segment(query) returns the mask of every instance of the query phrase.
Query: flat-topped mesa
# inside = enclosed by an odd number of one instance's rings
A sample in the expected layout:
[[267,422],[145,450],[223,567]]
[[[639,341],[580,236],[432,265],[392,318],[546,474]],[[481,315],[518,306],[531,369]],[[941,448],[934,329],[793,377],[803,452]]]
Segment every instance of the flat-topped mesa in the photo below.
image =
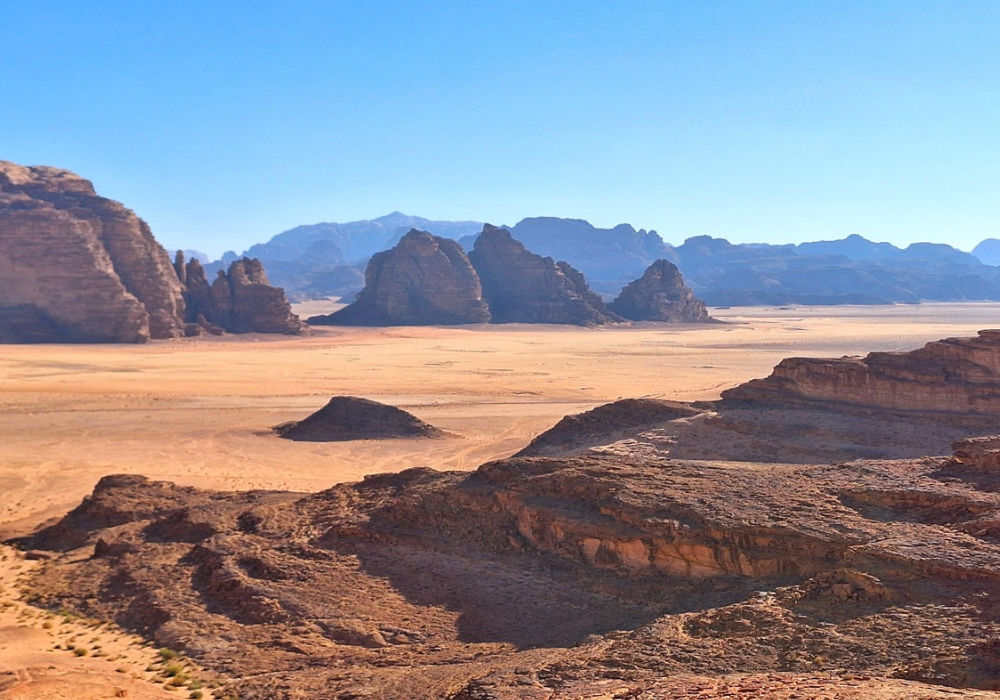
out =
[[582,274],[567,263],[540,256],[530,252],[506,230],[486,224],[468,256],[482,283],[483,297],[488,301],[494,323],[541,323],[587,325],[599,325],[621,321],[620,317],[608,310],[600,297],[589,289]]
[[352,304],[332,314],[310,318],[308,323],[322,325],[448,325],[482,323],[490,321],[490,312],[484,299],[479,279],[462,247],[454,241],[412,228],[393,249],[375,254],[367,265],[365,286]]
[[219,271],[215,280],[209,285],[204,269],[198,260],[192,259],[184,266],[182,253],[178,252],[176,264],[178,273],[187,284],[188,322],[208,328],[215,326],[234,333],[256,332],[294,334],[303,332],[306,328],[297,315],[293,313],[282,289],[271,286],[260,261],[256,259],[243,258],[232,263],[227,272]]
[[908,352],[874,352],[864,357],[846,357],[838,359],[788,358],[779,363],[768,378],[754,380],[721,393],[724,401],[772,404],[808,404],[832,409],[852,407],[897,411],[952,414],[957,417],[1000,416],[1000,330],[980,330],[976,338],[950,338],[932,342],[919,349]]
[[90,182],[66,170],[48,167],[26,167],[0,160],[0,342],[143,342],[152,338],[170,338],[182,335],[185,313],[182,284],[173,272],[168,254],[154,239],[147,224],[121,204],[97,195]]
[[608,307],[613,312],[627,319],[637,321],[656,321],[678,323],[706,322],[710,320],[705,303],[695,297],[691,289],[687,287],[677,266],[668,260],[660,259],[649,266],[640,278],[628,284]]

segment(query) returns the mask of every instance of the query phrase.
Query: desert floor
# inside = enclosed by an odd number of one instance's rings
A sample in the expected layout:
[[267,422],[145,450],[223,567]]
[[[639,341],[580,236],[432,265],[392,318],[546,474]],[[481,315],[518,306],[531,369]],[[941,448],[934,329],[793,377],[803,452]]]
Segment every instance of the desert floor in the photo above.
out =
[[[623,397],[650,396],[684,400],[717,398],[722,389],[765,374],[782,358],[793,355],[836,356],[878,350],[905,350],[942,337],[974,334],[977,329],[1000,325],[1000,304],[928,304],[917,306],[859,307],[739,308],[713,311],[725,324],[693,326],[650,325],[627,328],[585,328],[523,325],[445,328],[318,328],[308,337],[250,336],[156,342],[145,346],[103,345],[0,346],[0,536],[20,534],[76,505],[102,475],[129,472],[208,488],[317,490],[370,473],[420,466],[470,470],[484,461],[509,455],[563,416]],[[268,428],[309,414],[334,395],[359,395],[400,406],[456,436],[452,439],[302,443],[276,438]]]
[[[694,326],[641,325],[629,328],[510,326],[442,328],[317,328],[308,338],[249,336],[156,342],[146,346],[0,346],[0,538],[25,533],[76,505],[102,475],[129,472],[208,488],[317,490],[370,473],[421,466],[470,470],[486,460],[508,456],[563,417],[621,397],[650,396],[684,400],[717,398],[722,389],[765,374],[782,358],[793,355],[834,356],[880,350],[907,350],[941,337],[974,334],[977,329],[1000,326],[1000,303],[887,307],[745,308],[713,311],[723,324]],[[0,557],[0,698],[107,697],[110,689],[130,697],[167,697],[156,671],[144,671],[156,652],[138,645],[141,640],[110,630],[94,630],[84,621],[66,622],[24,603],[15,579],[33,565],[5,546]],[[276,438],[269,427],[310,414],[334,395],[361,395],[400,406],[456,436],[448,439],[302,443]],[[89,644],[90,654],[81,658],[66,650],[68,639]],[[313,304],[304,314],[324,311]],[[93,645],[104,649],[94,658]]]

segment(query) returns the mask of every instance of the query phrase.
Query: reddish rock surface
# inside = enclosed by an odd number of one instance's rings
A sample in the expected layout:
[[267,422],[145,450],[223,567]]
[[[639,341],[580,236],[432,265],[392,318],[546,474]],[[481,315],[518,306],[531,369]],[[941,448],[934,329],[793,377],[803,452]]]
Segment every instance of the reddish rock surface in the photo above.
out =
[[365,286],[352,304],[332,314],[310,318],[308,323],[320,325],[444,325],[483,323],[490,320],[490,312],[483,298],[479,278],[461,247],[454,241],[413,229],[403,237],[393,249],[376,254],[370,259],[365,276]]
[[726,402],[750,402],[755,404],[810,405],[833,409],[856,408],[926,413],[949,416],[962,420],[975,416],[1000,416],[1000,330],[981,330],[976,338],[951,338],[929,343],[922,348],[909,352],[874,352],[864,357],[847,357],[836,359],[792,358],[784,360],[776,366],[769,377],[752,381],[721,393]]
[[48,167],[25,167],[0,160],[0,318],[8,320],[0,334],[8,342],[28,342],[41,340],[127,342],[142,342],[152,338],[177,337],[183,333],[184,304],[182,287],[163,248],[155,241],[146,223],[119,203],[97,196],[91,183],[67,171]]
[[474,473],[440,473],[424,468],[373,477],[313,495],[276,492],[221,493],[122,476],[105,478],[75,511],[21,545],[54,553],[32,585],[42,604],[115,620],[165,646],[183,650],[244,699],[353,697],[429,698],[730,697],[736,690],[772,697],[887,697],[942,697],[932,685],[987,689],[1000,688],[1000,529],[1000,491],[963,473],[947,458],[822,465],[736,464],[606,456],[567,459],[521,458],[486,464]]
[[598,295],[589,289],[582,274],[564,262],[557,262],[530,252],[507,231],[486,224],[468,256],[481,281],[483,297],[488,301],[493,323],[540,323],[590,325],[598,325],[621,321],[620,317],[609,311]]
[[613,312],[626,319],[637,321],[653,321],[679,323],[690,323],[705,322],[710,320],[705,303],[695,297],[693,293],[684,283],[682,275],[676,265],[661,258],[648,267],[640,278],[628,284],[608,307]]

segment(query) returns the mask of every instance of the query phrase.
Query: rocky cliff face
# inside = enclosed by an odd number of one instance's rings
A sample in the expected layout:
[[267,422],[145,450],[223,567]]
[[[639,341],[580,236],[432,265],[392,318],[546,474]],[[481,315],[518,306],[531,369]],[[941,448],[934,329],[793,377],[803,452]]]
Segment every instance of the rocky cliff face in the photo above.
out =
[[304,327],[292,313],[281,289],[270,287],[259,261],[239,260],[209,288],[200,264],[184,265],[182,256],[172,264],[165,250],[155,241],[147,224],[119,203],[97,196],[91,183],[65,170],[45,167],[24,167],[0,161],[0,342],[136,342],[177,337],[222,328],[234,332],[296,332]]
[[483,298],[479,278],[461,247],[454,241],[413,229],[402,238],[394,248],[374,255],[368,265],[365,276],[365,286],[355,302],[333,314],[308,319],[312,324],[375,325],[449,325],[488,322],[491,315]]
[[972,416],[1000,416],[1000,330],[981,330],[976,338],[951,338],[929,343],[922,348],[909,352],[875,352],[863,357],[847,357],[835,359],[789,358],[778,364],[769,377],[752,381],[721,393],[725,401],[746,401],[764,404],[808,404],[833,408],[843,407],[946,414],[965,420]]
[[622,320],[607,309],[600,297],[588,288],[582,274],[565,262],[556,262],[530,252],[507,231],[487,224],[476,241],[469,257],[481,280],[484,298],[488,301],[494,323],[542,323],[588,325],[598,325]]
[[640,278],[628,284],[608,307],[613,312],[627,319],[638,321],[658,321],[680,323],[706,322],[710,320],[705,303],[695,297],[692,291],[685,285],[681,273],[675,264],[661,258],[648,267]]
[[97,196],[90,182],[66,171],[47,167],[26,167],[0,161],[0,318],[8,319],[0,333],[10,342],[41,341],[71,341],[140,342],[153,338],[169,338],[181,335],[185,310],[182,286],[171,268],[169,257],[140,218],[117,202]]
[[179,252],[176,267],[187,287],[188,321],[205,326],[204,322],[234,333],[260,332],[265,333],[300,333],[306,327],[292,311],[282,289],[271,286],[259,260],[244,258],[233,262],[226,273],[219,271],[215,280],[209,285],[204,269],[195,258],[185,265]]

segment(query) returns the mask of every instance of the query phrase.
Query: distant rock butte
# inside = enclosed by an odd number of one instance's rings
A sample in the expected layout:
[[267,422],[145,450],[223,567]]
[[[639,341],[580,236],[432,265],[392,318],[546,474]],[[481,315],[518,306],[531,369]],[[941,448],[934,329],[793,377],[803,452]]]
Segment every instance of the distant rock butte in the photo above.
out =
[[368,265],[365,276],[365,286],[354,303],[332,314],[310,318],[309,323],[323,325],[447,325],[481,323],[490,321],[490,312],[483,298],[479,279],[464,251],[455,241],[414,229],[402,237],[394,248],[374,255]]
[[227,273],[218,272],[215,280],[209,285],[204,269],[198,260],[192,259],[185,266],[182,255],[178,254],[175,266],[187,286],[187,320],[204,327],[206,323],[236,333],[256,332],[293,334],[302,332],[306,327],[292,311],[282,289],[270,286],[260,260],[245,258],[232,262]]
[[554,261],[530,252],[506,230],[487,224],[477,239],[469,257],[481,280],[484,297],[489,304],[494,323],[540,323],[590,325],[598,325],[622,321],[620,317],[609,311],[599,296],[590,290],[582,274],[567,263]]
[[[141,342],[189,335],[211,328],[211,324],[192,324],[205,309],[189,309],[185,298],[191,296],[165,250],[156,242],[147,224],[121,204],[97,195],[90,182],[65,170],[48,167],[25,167],[0,160],[0,342]],[[218,324],[228,330],[286,331],[287,323],[271,324],[283,302],[286,317],[290,312],[281,290],[268,287],[257,262],[228,277],[240,289],[231,293],[236,322]]]
[[613,312],[627,319],[638,321],[661,321],[679,323],[705,322],[710,320],[705,303],[695,297],[693,293],[684,283],[682,275],[676,265],[661,258],[648,267],[640,278],[628,284],[608,307]]
[[323,408],[300,421],[282,424],[273,428],[277,434],[286,439],[315,442],[372,439],[424,437],[445,437],[445,433],[405,411],[396,407],[367,399],[348,396],[338,396],[331,399]]
[[843,407],[951,414],[964,419],[973,416],[1000,416],[1000,330],[981,330],[976,338],[951,338],[929,343],[922,348],[908,352],[873,352],[864,357],[846,357],[838,359],[790,358],[780,362],[768,378],[754,380],[721,393],[725,401],[753,402],[760,404],[807,404],[832,408]]

